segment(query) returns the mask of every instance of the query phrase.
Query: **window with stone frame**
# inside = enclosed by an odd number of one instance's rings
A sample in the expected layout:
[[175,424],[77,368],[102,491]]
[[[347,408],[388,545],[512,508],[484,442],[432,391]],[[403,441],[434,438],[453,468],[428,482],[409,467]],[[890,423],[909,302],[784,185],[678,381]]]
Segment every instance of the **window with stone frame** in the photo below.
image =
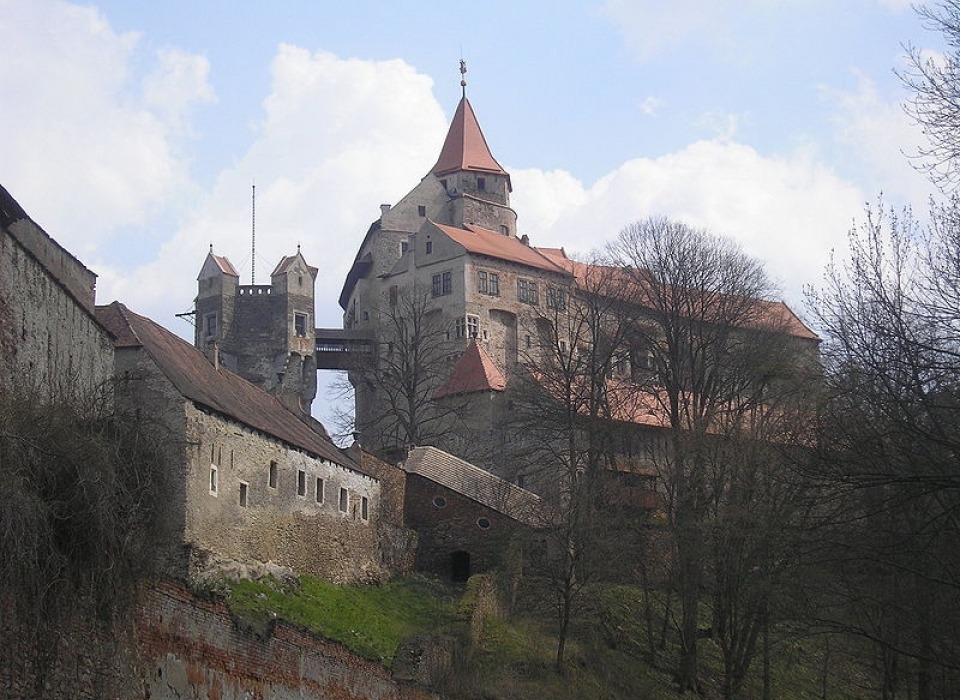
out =
[[566,292],[564,289],[548,286],[546,292],[546,301],[548,309],[559,311],[566,311]]
[[452,271],[446,271],[432,276],[432,296],[437,297],[452,294]]
[[517,281],[517,297],[520,302],[527,303],[533,305],[539,305],[539,295],[537,282],[530,280],[519,278]]
[[461,338],[465,337],[466,333],[466,323],[465,318],[461,317],[455,318],[455,334],[456,338]]
[[466,319],[467,337],[472,338],[477,338],[479,335],[479,316],[467,315]]
[[361,496],[361,520],[369,520],[369,499],[365,496]]
[[218,313],[209,313],[204,316],[204,327],[205,337],[209,338],[217,336],[218,326]]
[[299,338],[304,338],[307,334],[307,329],[308,315],[304,313],[296,312],[294,314],[294,326],[295,336]]
[[349,501],[348,490],[342,486],[339,491],[339,504],[338,504],[340,512],[347,513],[349,508]]
[[298,497],[305,497],[306,493],[306,472],[303,470],[298,470],[297,483],[297,493]]
[[478,289],[479,293],[491,296],[500,296],[499,274],[482,270],[478,272]]
[[273,489],[277,489],[278,479],[278,465],[276,461],[271,461],[269,465],[268,476],[268,487]]
[[321,504],[324,502],[324,490],[325,484],[323,478],[317,477],[315,484],[315,497],[316,503]]
[[244,508],[248,506],[248,493],[249,487],[247,483],[241,481],[239,485],[239,505]]
[[216,496],[218,492],[218,469],[216,465],[211,465],[209,475],[209,493],[214,496]]

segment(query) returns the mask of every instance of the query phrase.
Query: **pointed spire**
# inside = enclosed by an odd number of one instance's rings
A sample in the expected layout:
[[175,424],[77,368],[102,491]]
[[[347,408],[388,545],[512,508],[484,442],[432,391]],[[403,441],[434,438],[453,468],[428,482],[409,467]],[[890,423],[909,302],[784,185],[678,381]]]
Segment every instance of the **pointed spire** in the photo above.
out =
[[[465,79],[460,82],[464,90],[464,94],[457,108],[437,162],[430,172],[435,175],[441,175],[461,170],[481,171],[507,175],[505,171],[493,156],[486,142],[470,102],[465,96]],[[460,70],[465,73],[465,63]]]

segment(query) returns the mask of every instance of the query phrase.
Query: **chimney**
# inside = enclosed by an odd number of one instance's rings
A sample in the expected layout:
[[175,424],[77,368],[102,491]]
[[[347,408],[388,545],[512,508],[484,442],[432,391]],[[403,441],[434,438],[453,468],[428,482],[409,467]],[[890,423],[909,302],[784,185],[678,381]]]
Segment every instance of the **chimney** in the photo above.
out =
[[526,233],[521,236],[521,243],[525,245],[525,246],[529,246],[529,237]]
[[220,361],[219,344],[215,339],[211,339],[207,342],[205,355],[214,367],[215,369],[219,369]]
[[390,211],[391,207],[391,204],[387,203],[385,203],[380,205],[381,213],[381,217],[385,214]]

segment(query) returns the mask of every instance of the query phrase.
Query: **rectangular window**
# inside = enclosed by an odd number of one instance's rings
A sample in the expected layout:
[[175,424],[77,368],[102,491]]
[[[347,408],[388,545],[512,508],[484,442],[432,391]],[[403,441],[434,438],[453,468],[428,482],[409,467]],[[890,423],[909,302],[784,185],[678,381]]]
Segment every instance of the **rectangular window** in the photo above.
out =
[[205,315],[204,322],[205,335],[209,338],[217,336],[218,324],[218,315],[215,313]]
[[297,495],[301,497],[305,497],[306,493],[306,474],[304,470],[298,470],[297,489]]
[[428,255],[432,254],[433,246],[433,245],[432,241],[426,241],[425,247],[425,251],[427,255]]
[[339,491],[339,510],[344,513],[348,512],[348,492],[346,488],[341,487]]
[[307,336],[307,320],[308,318],[306,314],[294,312],[294,328],[296,337],[302,338]]
[[498,274],[485,271],[478,271],[478,289],[479,293],[494,296],[499,296],[500,292],[499,278]]
[[536,305],[539,303],[537,282],[533,281],[527,280],[522,278],[518,280],[518,300],[525,303]]
[[409,248],[409,242],[405,240],[400,242],[400,249],[401,255],[407,253]]
[[278,476],[278,466],[276,461],[271,461],[269,466],[268,479],[268,486],[273,489],[277,488]]
[[452,272],[448,271],[431,276],[432,277],[432,296],[435,297],[452,294]]
[[324,501],[324,478],[316,478],[316,482],[315,499],[318,504],[322,504]]
[[460,317],[460,318],[455,319],[455,334],[457,338],[461,338],[465,337],[466,331],[466,324],[464,318]]
[[369,517],[369,513],[368,498],[364,495],[361,499],[361,518],[366,521]]
[[565,290],[552,287],[547,287],[547,308],[559,311],[564,311],[566,308],[566,295]]
[[216,466],[211,465],[210,469],[209,478],[209,490],[210,494],[216,496],[218,491],[218,471]]
[[485,178],[483,177],[478,177],[477,180],[477,189],[480,191],[485,191]]
[[240,482],[239,489],[239,505],[242,507],[247,507],[248,503],[248,484],[244,482]]
[[479,335],[479,317],[468,315],[466,318],[467,330],[467,334],[469,338],[477,338]]
[[422,217],[426,217],[426,207],[423,205],[418,205],[418,215]]

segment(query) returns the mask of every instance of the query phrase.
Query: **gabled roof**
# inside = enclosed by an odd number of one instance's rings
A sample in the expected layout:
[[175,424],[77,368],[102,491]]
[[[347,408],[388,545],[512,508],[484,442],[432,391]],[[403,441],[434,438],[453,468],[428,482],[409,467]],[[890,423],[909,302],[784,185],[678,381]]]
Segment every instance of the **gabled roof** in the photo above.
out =
[[327,436],[319,433],[281,403],[278,399],[222,367],[214,367],[200,351],[151,320],[132,312],[118,301],[106,306],[97,307],[97,317],[117,337],[117,346],[122,348],[141,347],[153,360],[161,371],[184,398],[279,440],[293,447],[352,469],[356,466]]
[[458,360],[451,374],[445,382],[438,387],[433,396],[434,400],[450,396],[487,391],[503,391],[506,387],[506,381],[503,374],[496,366],[477,339],[473,339]]
[[300,260],[315,280],[318,273],[318,268],[308,265],[299,250],[295,255],[284,256],[281,260],[271,274],[271,277],[287,273],[296,261]]
[[565,275],[570,274],[537,250],[524,243],[513,235],[505,235],[469,224],[463,229],[431,222],[438,229],[464,248],[469,253],[507,261]]
[[212,252],[212,246],[205,259],[198,276],[198,280],[214,276],[218,273],[234,277],[239,277],[239,274],[230,261],[224,256],[217,255]]
[[438,160],[430,172],[438,176],[461,170],[469,170],[496,173],[505,175],[507,174],[493,156],[486,142],[472,107],[464,96],[459,103],[444,143]]
[[535,494],[502,479],[481,468],[434,447],[414,447],[400,466],[405,472],[421,476],[524,524],[535,526],[543,523],[544,515],[540,498]]

